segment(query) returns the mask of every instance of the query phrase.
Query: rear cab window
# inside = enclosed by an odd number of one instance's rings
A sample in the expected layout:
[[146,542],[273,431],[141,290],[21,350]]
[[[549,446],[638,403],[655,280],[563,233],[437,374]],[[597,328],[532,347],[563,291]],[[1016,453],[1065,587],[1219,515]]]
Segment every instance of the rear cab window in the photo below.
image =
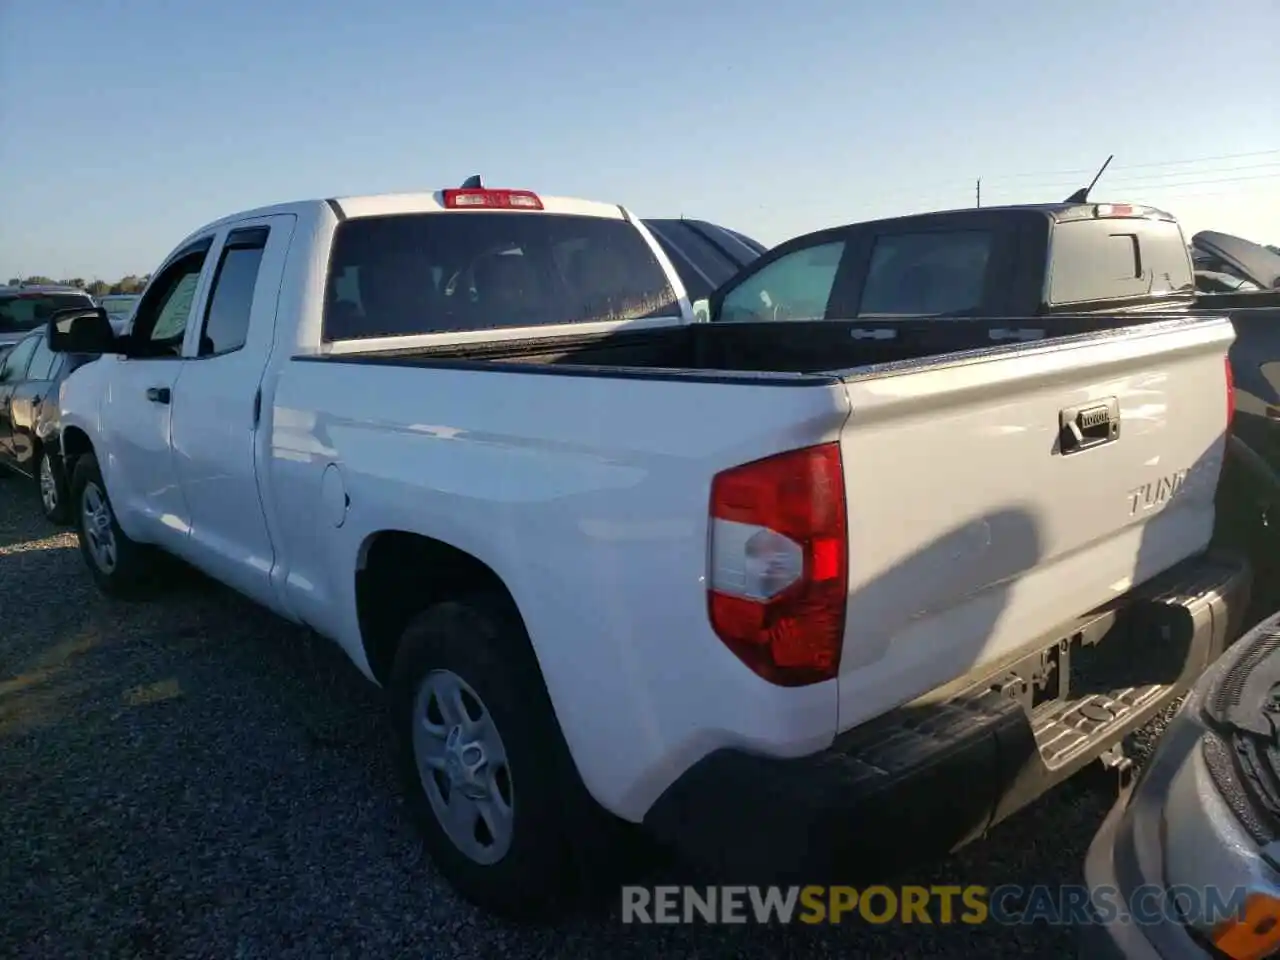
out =
[[337,227],[331,251],[323,321],[325,341],[681,316],[680,306],[669,279],[642,234],[626,220],[570,214],[478,210],[360,217],[343,221]]
[[1071,219],[1054,225],[1050,245],[1046,299],[1051,306],[1194,292],[1195,285],[1190,256],[1178,225],[1173,221],[1136,218]]

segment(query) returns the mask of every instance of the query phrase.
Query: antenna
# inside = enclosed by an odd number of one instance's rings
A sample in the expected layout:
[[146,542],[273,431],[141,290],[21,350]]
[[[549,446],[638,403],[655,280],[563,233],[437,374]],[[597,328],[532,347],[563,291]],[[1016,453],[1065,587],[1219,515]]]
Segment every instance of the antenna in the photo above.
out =
[[483,185],[480,174],[469,176],[461,185],[461,189],[483,189]]
[[976,182],[976,207],[981,207],[981,178],[978,178]]
[[1110,154],[1088,186],[1080,189],[1067,198],[1064,202],[1069,203],[1087,203],[1089,194],[1100,178],[1114,157],[1115,156]]

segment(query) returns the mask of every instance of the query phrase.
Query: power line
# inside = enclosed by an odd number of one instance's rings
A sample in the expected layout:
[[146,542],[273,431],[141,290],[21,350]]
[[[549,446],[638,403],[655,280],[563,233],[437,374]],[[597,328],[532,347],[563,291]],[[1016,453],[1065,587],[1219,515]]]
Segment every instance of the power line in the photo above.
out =
[[[1117,187],[1122,189],[1173,186],[1189,181],[1182,179],[1172,180],[1167,178],[1231,176],[1237,174],[1253,175],[1259,171],[1280,171],[1280,159],[1269,163],[1246,165],[1235,167],[1193,169],[1116,178],[1103,177],[1097,189],[1103,192]],[[1026,181],[1001,183],[987,176],[988,181],[993,181],[991,189],[1042,189],[1050,191],[1068,191],[1073,184],[1078,184],[1079,180],[1048,180],[1031,183]]]
[[[1099,194],[1117,189],[1126,192],[1175,188],[1207,182],[1240,182],[1256,179],[1268,179],[1276,174],[1270,173],[1254,175],[1254,171],[1280,171],[1280,149],[1276,160],[1258,164],[1172,171],[1117,178],[1104,175],[1094,192]],[[1033,191],[1049,194],[1066,194],[1082,185],[1082,179],[1069,179],[1008,182],[1014,180],[1014,176],[993,176],[985,172],[981,175],[984,191],[991,195]],[[974,180],[933,181],[886,190],[876,189],[877,198],[914,197],[954,194],[957,199],[966,194],[973,196]],[[1201,177],[1193,180],[1160,180],[1159,178]],[[1251,176],[1237,178],[1229,175],[1249,171]],[[1090,176],[1097,169],[1084,172]],[[1023,174],[1022,177],[1044,175]]]
[[[1122,185],[1124,192],[1129,193],[1159,190],[1179,189],[1183,187],[1210,184],[1241,182],[1248,182],[1280,178],[1280,170],[1274,173],[1237,177],[1215,178],[1167,183],[1127,184]],[[1099,191],[1106,192],[1105,180]],[[1025,192],[1028,188],[1019,186],[1018,191]]]
[[[1199,163],[1216,162],[1226,160],[1241,159],[1280,154],[1280,148],[1267,150],[1165,161],[1142,164],[1131,164],[1119,165],[1111,169],[1118,170],[1148,169]],[[1095,168],[1083,168],[1073,170],[1029,172],[1001,175],[1000,179],[1007,178],[1033,176],[1073,176],[1085,173],[1093,173]]]
[[[1280,163],[1280,149],[1258,151],[1165,161],[1154,163],[1110,167],[1097,188],[1104,191],[1111,184],[1134,183],[1144,182],[1152,178],[1190,176],[1201,174],[1227,174],[1242,170],[1265,169]],[[981,175],[992,190],[999,190],[1001,183],[1013,180],[1024,181],[1034,177],[1035,183],[1019,182],[1018,187],[1038,187],[1047,191],[1060,190],[1065,193],[1081,185],[1078,178],[1092,176],[1097,170],[1093,167],[1069,171],[1026,171],[1018,173],[994,174],[984,170]],[[917,183],[900,189],[877,190],[877,196],[916,195],[928,190],[970,192],[974,182],[970,177]],[[1165,172],[1153,172],[1130,177],[1112,177],[1112,171],[1139,170],[1159,170],[1169,167],[1208,163],[1258,157],[1274,157],[1262,163],[1251,165],[1222,166],[1217,169],[1187,170],[1169,170]]]

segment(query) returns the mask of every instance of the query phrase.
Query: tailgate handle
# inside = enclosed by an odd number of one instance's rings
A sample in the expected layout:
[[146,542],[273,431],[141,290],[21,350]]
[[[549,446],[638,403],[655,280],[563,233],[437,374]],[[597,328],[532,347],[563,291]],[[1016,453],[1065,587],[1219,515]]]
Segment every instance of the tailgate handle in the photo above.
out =
[[1120,436],[1120,417],[1118,399],[1113,397],[1084,407],[1064,408],[1059,415],[1059,451],[1063,456],[1094,447],[1113,442]]

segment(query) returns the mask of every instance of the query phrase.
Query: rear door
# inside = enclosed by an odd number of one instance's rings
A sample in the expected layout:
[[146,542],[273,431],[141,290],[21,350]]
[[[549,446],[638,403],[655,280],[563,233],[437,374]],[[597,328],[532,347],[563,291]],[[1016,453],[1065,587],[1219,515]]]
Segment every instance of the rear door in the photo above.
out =
[[[1158,322],[1119,333],[1059,341],[932,366],[905,366],[902,372],[850,377],[845,384],[852,412],[841,436],[850,538],[850,593],[840,679],[840,726],[847,727],[1008,655],[1207,547],[1214,525],[1214,495],[1224,449],[1228,404],[1225,354],[1233,336],[1228,320]],[[1082,426],[1083,442],[1078,442],[1064,423]]]
[[1024,219],[1006,214],[976,212],[915,218],[899,223],[893,221],[853,228],[849,234],[850,249],[833,298],[831,315],[842,318],[892,321],[905,316],[1003,316],[1027,307],[1015,302],[1015,270],[1019,224]]
[[260,442],[261,382],[275,339],[276,308],[285,262],[296,218],[289,214],[240,221],[221,232],[211,253],[213,268],[209,294],[200,315],[192,318],[193,333],[184,346],[181,378],[173,392],[172,431],[176,470],[190,518],[190,559],[217,579],[266,604],[274,605],[270,576],[276,557],[258,492],[266,455]]
[[[37,443],[36,426],[42,405],[47,401],[51,381],[60,363],[61,357],[49,350],[46,336],[42,332],[32,338],[36,344],[24,378],[14,386],[9,402],[10,447],[15,464],[24,472],[34,476]],[[53,396],[52,403],[57,405],[57,397]]]

